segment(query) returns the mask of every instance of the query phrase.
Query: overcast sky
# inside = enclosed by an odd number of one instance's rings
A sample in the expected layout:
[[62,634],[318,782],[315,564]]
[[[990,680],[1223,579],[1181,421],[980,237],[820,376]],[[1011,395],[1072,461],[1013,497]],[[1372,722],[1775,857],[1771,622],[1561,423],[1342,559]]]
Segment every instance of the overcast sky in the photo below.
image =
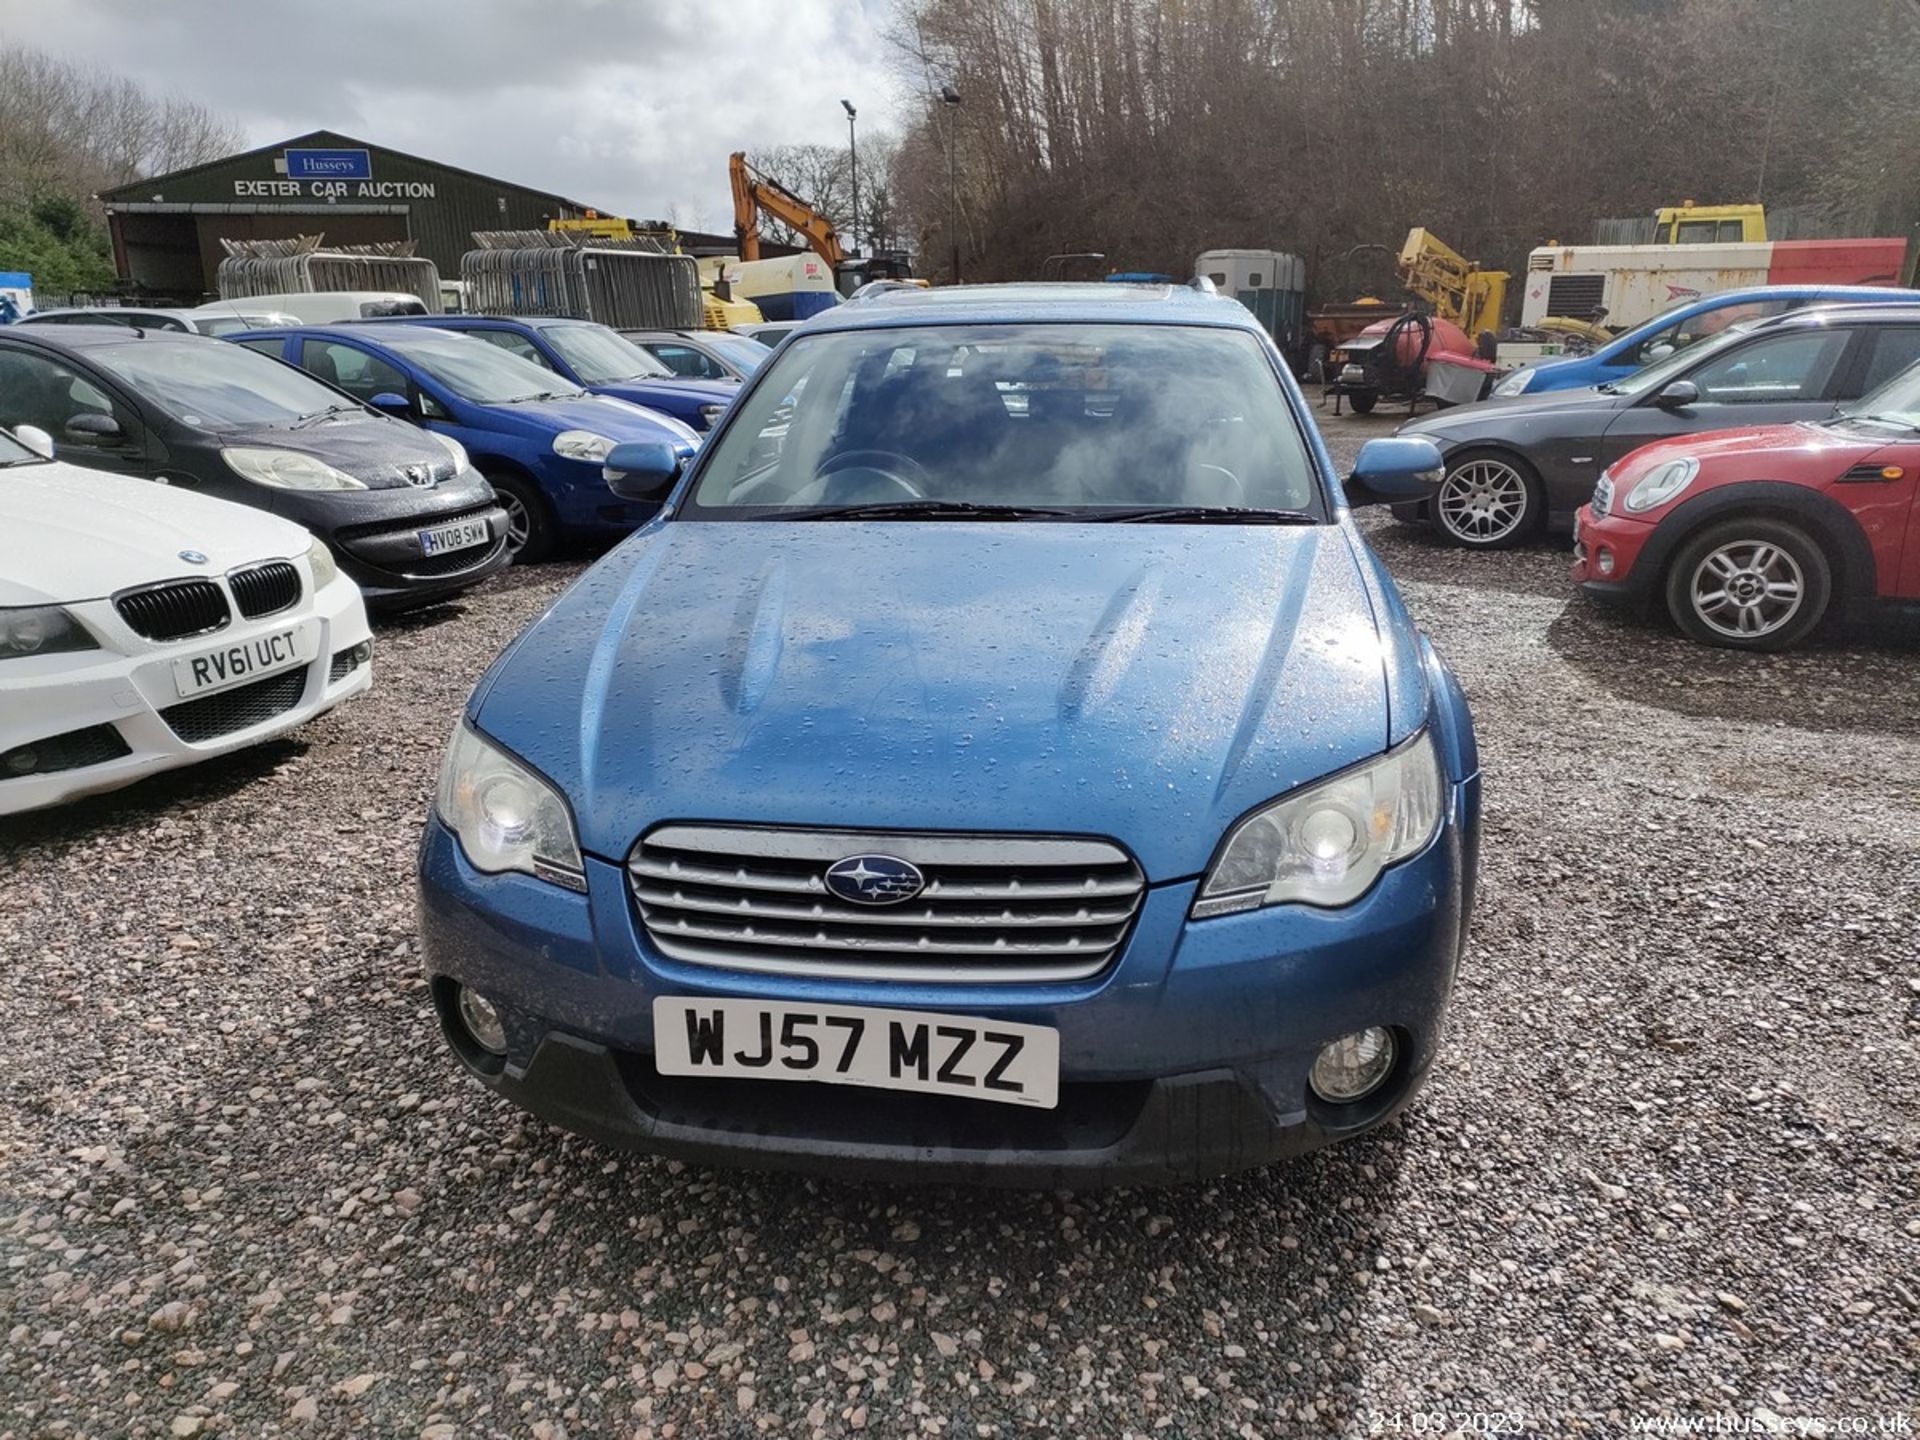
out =
[[888,0],[324,0],[0,0],[0,36],[129,75],[157,90],[185,94],[240,122],[253,146],[324,128],[556,193],[619,213],[723,230],[732,226],[725,168],[729,152],[786,143],[846,143],[842,96],[858,106],[861,126],[892,128],[900,97],[886,39]]

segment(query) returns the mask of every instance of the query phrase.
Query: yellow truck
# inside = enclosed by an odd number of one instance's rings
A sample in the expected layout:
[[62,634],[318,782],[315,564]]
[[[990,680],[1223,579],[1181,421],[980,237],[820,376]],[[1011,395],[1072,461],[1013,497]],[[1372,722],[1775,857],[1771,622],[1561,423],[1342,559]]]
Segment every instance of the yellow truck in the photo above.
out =
[[1677,206],[1663,207],[1655,212],[1654,244],[1718,244],[1767,241],[1764,205],[1740,204],[1701,206],[1689,199]]

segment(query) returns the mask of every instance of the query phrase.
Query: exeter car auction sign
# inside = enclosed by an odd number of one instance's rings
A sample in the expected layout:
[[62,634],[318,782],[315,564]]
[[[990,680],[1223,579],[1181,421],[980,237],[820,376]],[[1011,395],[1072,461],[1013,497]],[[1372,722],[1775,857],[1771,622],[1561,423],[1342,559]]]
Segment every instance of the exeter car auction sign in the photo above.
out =
[[374,181],[370,153],[364,149],[294,149],[286,150],[283,164],[275,165],[285,173],[286,179],[239,179],[232,183],[236,198],[265,199],[313,198],[336,201],[346,199],[436,199],[436,186],[430,182]]

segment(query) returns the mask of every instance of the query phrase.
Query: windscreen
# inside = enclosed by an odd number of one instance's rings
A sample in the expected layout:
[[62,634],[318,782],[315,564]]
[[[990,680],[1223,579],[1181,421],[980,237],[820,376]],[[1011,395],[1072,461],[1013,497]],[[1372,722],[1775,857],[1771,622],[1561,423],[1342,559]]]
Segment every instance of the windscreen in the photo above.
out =
[[88,354],[127,385],[183,424],[205,429],[283,423],[316,413],[342,402],[339,394],[298,370],[239,345],[209,339],[202,343],[136,343],[94,348]]
[[1920,363],[1901,372],[1869,394],[1842,407],[1842,412],[1848,419],[1871,419],[1909,430],[1920,430]]
[[783,352],[715,443],[687,515],[705,518],[778,517],[779,510],[924,501],[1093,511],[1137,507],[1267,508],[1325,515],[1308,446],[1266,351],[1252,334],[1230,329],[1161,325],[1037,324],[873,329],[802,336]]
[[607,384],[630,379],[671,377],[672,372],[645,350],[610,328],[594,324],[546,325],[541,333],[581,379],[587,384]]
[[746,373],[751,375],[772,354],[772,348],[750,337],[735,335],[712,335],[704,338],[714,351]]
[[1632,395],[1651,393],[1713,355],[1738,343],[1751,333],[1752,323],[1734,326],[1707,340],[1700,342],[1639,370],[1607,387],[1618,393]]
[[381,342],[416,365],[462,398],[477,404],[511,403],[555,394],[570,395],[581,393],[551,371],[483,341],[447,332],[415,330],[403,335],[398,327],[381,335]]

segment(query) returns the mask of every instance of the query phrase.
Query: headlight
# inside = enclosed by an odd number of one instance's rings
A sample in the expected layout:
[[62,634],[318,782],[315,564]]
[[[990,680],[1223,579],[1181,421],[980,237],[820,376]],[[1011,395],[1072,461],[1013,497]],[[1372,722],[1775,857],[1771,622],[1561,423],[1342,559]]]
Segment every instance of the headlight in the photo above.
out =
[[583,863],[568,808],[560,795],[546,780],[480,736],[463,720],[456,724],[441,770],[435,805],[441,820],[455,833],[467,858],[477,869],[491,873],[519,871],[575,891],[586,891]]
[[463,473],[469,468],[470,460],[468,453],[458,441],[438,432],[426,432],[445,449],[453,460],[456,475]]
[[703,429],[711,430],[725,412],[726,406],[718,403],[708,403],[700,407],[699,412]]
[[363,490],[368,487],[361,481],[310,455],[295,451],[259,448],[231,448],[220,451],[224,460],[233,471],[249,481],[276,488],[305,491],[338,491]]
[[581,430],[569,430],[557,435],[552,444],[553,452],[561,457],[598,464],[604,461],[615,445],[614,440],[593,432]]
[[1644,476],[1626,493],[1623,503],[1627,511],[1639,514],[1665,503],[1681,493],[1698,473],[1699,461],[1689,457],[1659,466]]
[[0,660],[43,654],[98,649],[98,643],[89,631],[65,609],[57,606],[0,608]]
[[1192,908],[1195,919],[1295,901],[1322,907],[1344,906],[1363,895],[1386,867],[1419,852],[1432,839],[1445,809],[1445,784],[1431,734],[1426,730],[1383,757],[1286,796],[1242,820],[1231,834]]
[[1493,388],[1491,395],[1498,397],[1516,396],[1526,392],[1534,376],[1534,370],[1531,366],[1514,371],[1506,376]]
[[312,575],[315,594],[324,589],[336,579],[339,573],[337,563],[330,549],[325,542],[315,538],[306,555]]

